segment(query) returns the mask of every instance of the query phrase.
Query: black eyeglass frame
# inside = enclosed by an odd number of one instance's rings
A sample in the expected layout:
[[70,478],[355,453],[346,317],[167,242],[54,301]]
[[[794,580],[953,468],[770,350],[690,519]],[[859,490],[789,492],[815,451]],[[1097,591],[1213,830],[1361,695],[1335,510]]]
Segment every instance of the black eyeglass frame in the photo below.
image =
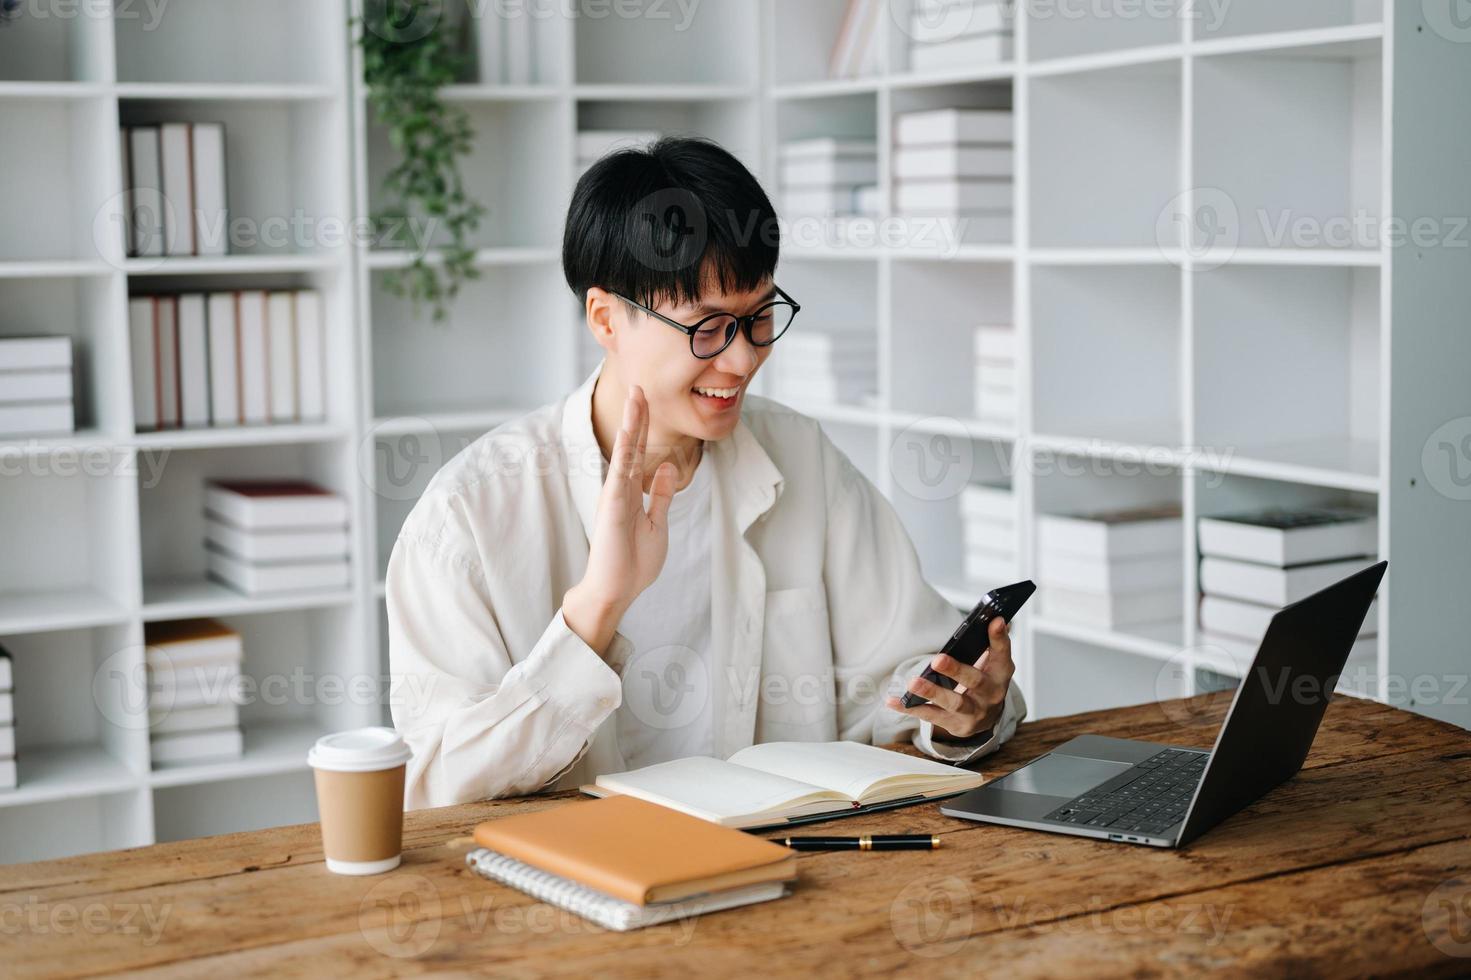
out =
[[[707,315],[693,325],[683,324],[617,292],[613,294],[643,312],[685,333],[689,340],[691,354],[698,359],[712,359],[725,350],[735,338],[737,332],[743,332],[750,343],[756,347],[769,347],[785,334],[801,309],[801,305],[776,284],[772,287],[780,299],[767,302],[750,315],[742,316],[726,312],[718,312]],[[719,318],[732,318],[736,323],[736,328],[727,330],[725,340],[719,348],[711,353],[703,355],[696,353],[694,349],[695,336],[706,323]],[[780,332],[764,343],[757,342],[752,335],[753,323],[767,310],[783,304],[792,307],[792,316]]]

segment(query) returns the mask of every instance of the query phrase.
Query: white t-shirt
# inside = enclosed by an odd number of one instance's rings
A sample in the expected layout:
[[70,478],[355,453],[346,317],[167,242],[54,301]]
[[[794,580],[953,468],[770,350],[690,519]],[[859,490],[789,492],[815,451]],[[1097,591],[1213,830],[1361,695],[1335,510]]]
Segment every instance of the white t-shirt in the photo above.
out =
[[[711,568],[712,472],[711,453],[706,445],[689,484],[674,494],[668,514],[669,541],[665,563],[655,581],[636,598],[621,620],[617,630],[630,640],[634,650],[622,670],[623,700],[614,715],[619,750],[628,766],[636,768],[686,756],[714,754],[713,671],[711,660]],[[643,503],[647,509],[650,497],[646,492]]]

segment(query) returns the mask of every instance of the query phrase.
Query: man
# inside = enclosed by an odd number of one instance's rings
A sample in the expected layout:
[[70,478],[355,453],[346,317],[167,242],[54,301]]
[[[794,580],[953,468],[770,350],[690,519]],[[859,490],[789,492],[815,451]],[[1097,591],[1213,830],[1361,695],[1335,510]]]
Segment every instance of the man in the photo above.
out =
[[[438,473],[400,531],[388,566],[387,587],[394,722],[412,748],[406,803],[420,807],[577,786],[599,775],[698,753],[723,757],[758,741],[849,739],[877,743],[909,738],[928,755],[959,762],[997,748],[1025,714],[1004,622],[992,625],[989,650],[974,668],[934,655],[962,618],[923,578],[914,547],[889,503],[810,419],[748,389],[800,305],[773,280],[779,252],[775,212],[755,178],[732,155],[706,140],[668,138],[604,158],[579,180],[568,211],[563,244],[564,273],[604,354],[598,369],[571,395],[482,436]],[[953,692],[916,676],[928,662],[960,684]],[[904,710],[896,698],[906,688],[934,703]]]

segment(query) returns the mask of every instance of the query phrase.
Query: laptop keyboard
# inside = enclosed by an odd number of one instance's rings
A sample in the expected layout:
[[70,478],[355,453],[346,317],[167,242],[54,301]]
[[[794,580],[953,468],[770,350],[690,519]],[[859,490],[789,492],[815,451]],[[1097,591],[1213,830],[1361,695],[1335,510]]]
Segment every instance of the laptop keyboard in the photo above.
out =
[[1052,811],[1043,819],[1122,832],[1157,834],[1182,821],[1209,757],[1208,753],[1168,749],[1156,754]]

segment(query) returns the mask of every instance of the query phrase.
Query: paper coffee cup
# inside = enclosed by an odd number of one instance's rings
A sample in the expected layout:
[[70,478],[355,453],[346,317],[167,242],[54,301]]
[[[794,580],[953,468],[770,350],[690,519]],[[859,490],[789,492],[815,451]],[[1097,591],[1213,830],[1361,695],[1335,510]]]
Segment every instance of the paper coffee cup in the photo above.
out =
[[411,752],[396,730],[383,727],[368,727],[322,736],[308,753],[308,763],[313,769],[327,870],[340,874],[367,875],[382,873],[397,867],[401,859],[405,772]]

